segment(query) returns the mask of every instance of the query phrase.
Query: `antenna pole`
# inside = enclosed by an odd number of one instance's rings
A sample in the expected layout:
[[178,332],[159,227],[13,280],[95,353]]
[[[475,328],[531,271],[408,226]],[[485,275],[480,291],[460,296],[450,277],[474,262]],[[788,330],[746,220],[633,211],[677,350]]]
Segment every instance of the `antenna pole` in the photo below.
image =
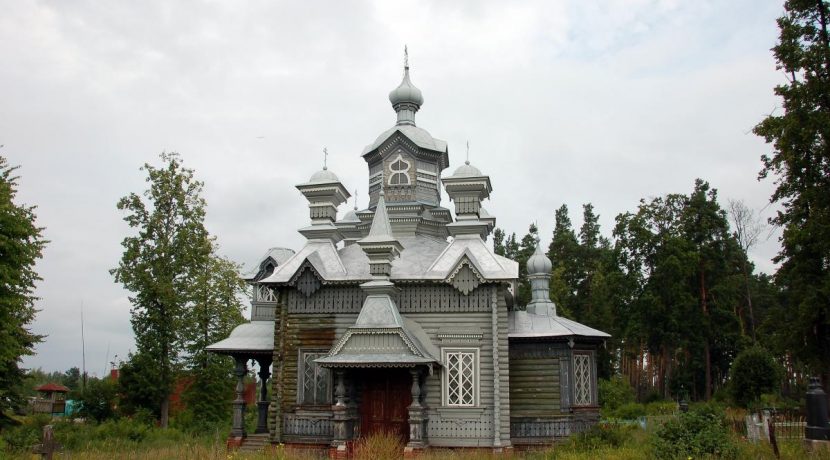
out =
[[82,349],[82,391],[85,392],[86,388],[87,378],[87,374],[85,364],[85,344],[84,325],[83,298],[81,304],[81,327]]

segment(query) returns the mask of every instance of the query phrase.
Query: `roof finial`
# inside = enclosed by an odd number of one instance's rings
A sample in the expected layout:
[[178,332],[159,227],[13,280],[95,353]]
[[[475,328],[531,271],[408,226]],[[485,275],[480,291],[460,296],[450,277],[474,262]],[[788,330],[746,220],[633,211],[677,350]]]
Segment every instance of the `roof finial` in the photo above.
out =
[[358,189],[355,189],[354,198],[354,210],[357,211],[358,207],[357,201],[358,199]]
[[386,196],[385,195],[385,172],[382,168],[381,173],[381,177],[380,190],[379,195],[382,197]]
[[324,165],[323,170],[327,170],[327,162],[328,152],[326,147],[323,148],[324,158]]
[[405,43],[404,62],[404,66],[405,70],[408,70],[409,68],[408,55],[408,48],[406,44]]
[[466,159],[465,164],[468,165],[470,164],[469,159],[469,140],[467,140],[466,145]]

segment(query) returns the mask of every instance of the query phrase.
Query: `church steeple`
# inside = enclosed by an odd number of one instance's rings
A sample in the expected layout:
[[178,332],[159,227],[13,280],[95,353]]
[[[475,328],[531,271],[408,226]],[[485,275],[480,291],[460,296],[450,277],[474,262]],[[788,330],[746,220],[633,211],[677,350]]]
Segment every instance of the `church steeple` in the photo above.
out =
[[421,91],[411,82],[409,72],[408,51],[405,46],[404,71],[404,75],[401,84],[389,94],[389,99],[394,109],[397,113],[397,125],[410,125],[415,126],[415,115],[424,101]]

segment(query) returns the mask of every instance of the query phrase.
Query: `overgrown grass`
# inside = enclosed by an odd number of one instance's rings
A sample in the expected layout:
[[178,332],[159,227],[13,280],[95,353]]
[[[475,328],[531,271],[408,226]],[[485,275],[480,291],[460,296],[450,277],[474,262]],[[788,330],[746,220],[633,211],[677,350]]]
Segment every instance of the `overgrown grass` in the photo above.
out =
[[[56,439],[64,445],[63,452],[55,458],[86,460],[100,460],[116,458],[140,460],[194,459],[221,460],[299,459],[310,460],[318,457],[308,452],[286,450],[282,445],[271,446],[266,452],[254,453],[227,452],[225,443],[227,430],[199,434],[189,433],[173,428],[164,430],[139,421],[123,419],[119,421],[99,424],[75,424],[59,421],[53,423]],[[688,459],[688,454],[682,449],[656,452],[653,445],[656,435],[632,426],[604,424],[552,447],[534,451],[515,451],[511,457],[535,460],[571,460],[604,459],[614,460],[680,458]],[[22,440],[14,441],[0,452],[0,458],[14,460],[32,459],[31,445],[39,441],[39,429],[49,418],[29,418],[13,432],[5,430],[1,434],[6,441],[14,436],[23,436]],[[355,445],[356,458],[373,460],[400,459],[404,444],[394,435],[381,435],[363,439]],[[776,459],[768,442],[753,444],[731,433],[730,441],[735,448],[730,457],[740,460]],[[492,455],[486,450],[468,450],[430,449],[422,456],[423,460],[467,460],[505,457]],[[817,460],[830,460],[830,449],[808,454],[799,440],[779,443],[782,460],[806,459]],[[704,453],[693,458],[723,458]],[[37,433],[38,437],[32,439],[27,433]],[[11,444],[24,447],[11,449]]]

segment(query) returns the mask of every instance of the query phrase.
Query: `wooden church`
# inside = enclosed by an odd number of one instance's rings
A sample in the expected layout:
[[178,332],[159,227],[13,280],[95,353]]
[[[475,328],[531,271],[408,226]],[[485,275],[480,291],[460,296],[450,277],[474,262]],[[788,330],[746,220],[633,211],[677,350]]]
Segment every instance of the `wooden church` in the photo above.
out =
[[[429,447],[474,447],[499,451],[516,446],[550,444],[599,421],[596,378],[596,350],[609,335],[558,315],[548,293],[551,263],[538,245],[527,266],[533,294],[529,305],[517,305],[514,297],[519,275],[518,263],[494,253],[487,241],[496,221],[481,205],[492,194],[491,179],[467,161],[450,174],[443,174],[450,164],[447,144],[416,125],[415,118],[424,101],[421,91],[411,83],[408,63],[401,84],[388,95],[398,120],[361,152],[368,168],[369,207],[350,210],[338,219],[338,209],[351,195],[335,174],[325,167],[296,187],[309,202],[310,223],[298,230],[308,241],[298,250],[271,248],[246,279],[253,287],[251,321],[237,327],[228,338],[208,348],[235,357],[239,381],[230,446],[277,443],[329,449],[332,457],[347,458],[355,441],[381,431],[397,433],[410,453]],[[261,383],[258,425],[254,433],[246,433],[241,388],[251,359],[259,363]],[[440,205],[442,186],[454,205],[453,211]]]

